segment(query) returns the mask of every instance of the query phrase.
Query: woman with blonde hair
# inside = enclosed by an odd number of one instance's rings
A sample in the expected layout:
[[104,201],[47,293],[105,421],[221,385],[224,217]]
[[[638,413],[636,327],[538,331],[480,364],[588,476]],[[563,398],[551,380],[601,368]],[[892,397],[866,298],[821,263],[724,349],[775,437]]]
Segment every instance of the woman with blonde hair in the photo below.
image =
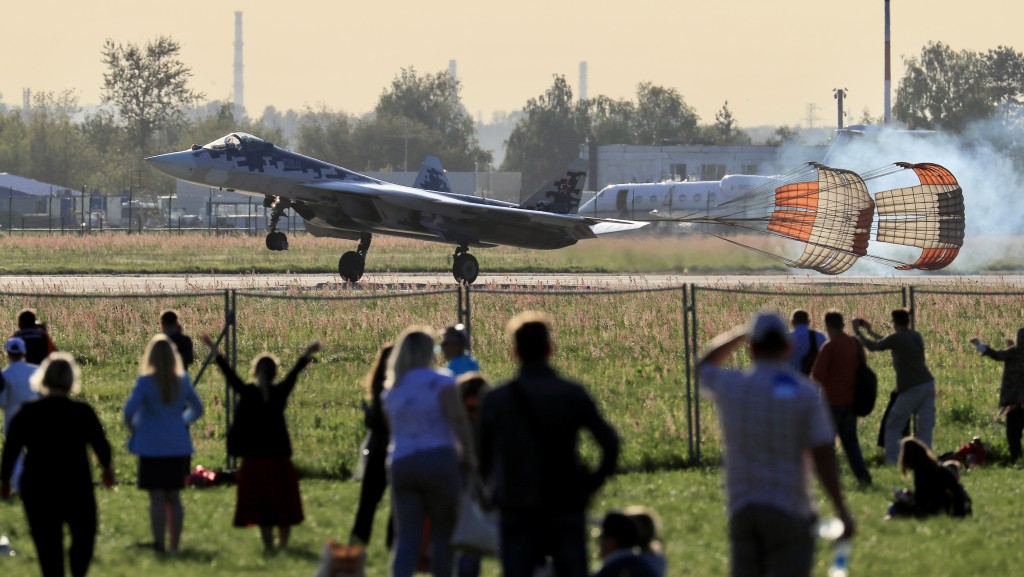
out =
[[114,482],[111,449],[96,414],[88,404],[68,398],[79,389],[79,368],[68,354],[52,353],[31,377],[32,388],[44,395],[39,399],[25,404],[12,421],[5,440],[0,468],[0,496],[7,500],[11,492],[10,480],[15,461],[24,451],[25,459],[21,487],[21,498],[44,577],[64,576],[63,525],[67,524],[72,535],[69,553],[71,574],[76,577],[86,575],[93,555],[97,526],[97,512],[87,447],[91,445],[103,469],[102,482],[108,489]]
[[124,421],[131,432],[128,450],[139,457],[137,486],[149,492],[149,512],[154,548],[159,552],[178,553],[183,526],[184,512],[179,493],[189,472],[193,446],[188,427],[203,414],[204,407],[194,389],[173,342],[166,335],[158,334],[151,339],[140,361],[139,375],[123,410]]
[[297,473],[291,460],[292,448],[284,414],[289,396],[294,388],[298,375],[313,360],[313,355],[322,348],[318,340],[309,344],[293,367],[283,379],[275,384],[279,368],[278,359],[269,353],[261,353],[252,361],[252,375],[257,383],[248,385],[240,378],[207,334],[200,338],[216,355],[216,363],[225,376],[227,383],[238,396],[239,400],[227,439],[228,453],[243,458],[237,479],[236,507],[233,525],[238,528],[258,525],[265,552],[274,550],[273,528],[277,526],[279,547],[287,547],[291,526],[301,523],[304,519]]
[[411,327],[400,336],[389,360],[383,403],[391,431],[389,462],[392,502],[397,534],[391,569],[393,577],[411,577],[416,569],[425,519],[430,521],[431,570],[434,577],[448,577],[452,575],[453,557],[450,542],[455,523],[460,487],[459,464],[471,472],[477,468],[469,424],[450,371],[431,367],[435,359],[433,331],[429,328]]

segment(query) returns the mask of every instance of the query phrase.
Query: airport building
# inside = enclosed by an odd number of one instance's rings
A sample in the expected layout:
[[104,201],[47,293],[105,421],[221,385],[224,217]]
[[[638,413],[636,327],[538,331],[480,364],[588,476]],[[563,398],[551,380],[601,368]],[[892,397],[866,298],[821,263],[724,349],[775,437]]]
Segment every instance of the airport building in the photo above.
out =
[[[809,161],[820,161],[828,150],[828,145],[816,146],[752,146],[677,145],[663,146],[603,145],[581,148],[581,157],[591,161],[588,190],[598,190],[613,184],[673,181],[717,181],[728,175],[774,175],[787,173]],[[596,151],[595,158],[591,159],[592,151]]]

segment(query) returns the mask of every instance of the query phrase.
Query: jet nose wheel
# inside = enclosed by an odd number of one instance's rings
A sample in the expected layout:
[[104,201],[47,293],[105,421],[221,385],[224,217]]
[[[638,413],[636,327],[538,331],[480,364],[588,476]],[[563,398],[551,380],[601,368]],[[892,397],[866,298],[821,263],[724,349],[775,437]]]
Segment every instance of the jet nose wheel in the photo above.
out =
[[355,251],[350,251],[343,254],[340,258],[338,268],[340,276],[347,281],[353,283],[357,282],[363,275],[365,263],[364,257]]
[[266,245],[269,250],[276,251],[288,250],[288,245],[287,234],[280,232],[272,232],[266,235]]
[[458,282],[463,282],[467,284],[472,284],[477,279],[479,272],[479,265],[477,259],[472,255],[467,253],[463,253],[455,256],[452,269],[453,275]]

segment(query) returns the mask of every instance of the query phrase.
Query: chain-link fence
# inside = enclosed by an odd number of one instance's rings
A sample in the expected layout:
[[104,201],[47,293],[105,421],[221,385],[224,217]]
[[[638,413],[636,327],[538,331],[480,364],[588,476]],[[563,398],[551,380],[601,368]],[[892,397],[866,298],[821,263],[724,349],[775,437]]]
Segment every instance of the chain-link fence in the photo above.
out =
[[[956,443],[955,432],[943,433],[943,423],[955,422],[993,438],[999,438],[999,424],[993,419],[1001,365],[982,359],[965,343],[976,335],[995,346],[1014,334],[1021,321],[1024,292],[992,292],[964,286],[952,291],[887,285],[798,288],[784,286],[755,289],[686,285],[668,288],[508,290],[462,287],[430,291],[333,292],[329,289],[264,292],[229,290],[182,294],[148,293],[142,294],[0,293],[0,315],[13,320],[22,307],[36,308],[59,348],[71,352],[83,367],[83,398],[95,405],[115,445],[123,447],[128,435],[119,414],[137,374],[139,359],[150,336],[159,331],[158,318],[163,309],[176,308],[187,333],[213,335],[244,379],[249,360],[264,350],[277,354],[286,372],[310,340],[322,340],[325,348],[298,382],[287,413],[298,468],[307,476],[346,477],[355,467],[363,431],[363,380],[378,349],[412,324],[437,328],[463,321],[472,333],[472,349],[488,378],[499,382],[516,372],[505,332],[507,320],[525,310],[543,310],[552,317],[556,351],[552,364],[564,375],[585,384],[624,440],[620,466],[627,470],[662,469],[718,460],[721,444],[713,406],[699,398],[695,358],[700,347],[713,336],[744,322],[758,309],[807,309],[817,326],[827,309],[875,320],[880,332],[892,309],[909,305],[928,346],[928,361],[937,381],[939,414],[935,445]],[[233,399],[197,341],[197,363],[191,370],[208,412],[193,428],[197,463],[221,463],[225,458],[225,437],[232,418]],[[869,356],[879,376],[881,394],[895,386],[889,356]],[[862,422],[868,431],[879,425],[880,409]],[[993,413],[981,410],[986,398],[992,398]],[[595,449],[585,440],[584,455],[593,458]],[[741,352],[734,362],[746,363]]]

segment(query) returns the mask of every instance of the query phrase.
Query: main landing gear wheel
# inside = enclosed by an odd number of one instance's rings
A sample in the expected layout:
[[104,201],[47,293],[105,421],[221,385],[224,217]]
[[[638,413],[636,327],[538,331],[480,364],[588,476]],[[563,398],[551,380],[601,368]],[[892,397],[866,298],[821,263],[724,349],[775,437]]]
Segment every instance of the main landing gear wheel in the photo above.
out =
[[266,247],[272,251],[279,251],[288,250],[288,244],[287,235],[284,233],[275,231],[267,234],[266,239]]
[[357,282],[363,275],[365,263],[365,258],[356,251],[348,251],[342,255],[339,261],[338,268],[340,276],[347,281],[353,283]]
[[471,284],[477,279],[479,272],[479,265],[477,259],[472,255],[464,252],[455,255],[452,270],[454,278],[460,283]]
[[372,239],[371,233],[361,233],[359,244],[356,251],[350,251],[343,254],[340,259],[338,267],[340,276],[347,281],[353,283],[357,282],[362,276],[364,272],[365,261]]

